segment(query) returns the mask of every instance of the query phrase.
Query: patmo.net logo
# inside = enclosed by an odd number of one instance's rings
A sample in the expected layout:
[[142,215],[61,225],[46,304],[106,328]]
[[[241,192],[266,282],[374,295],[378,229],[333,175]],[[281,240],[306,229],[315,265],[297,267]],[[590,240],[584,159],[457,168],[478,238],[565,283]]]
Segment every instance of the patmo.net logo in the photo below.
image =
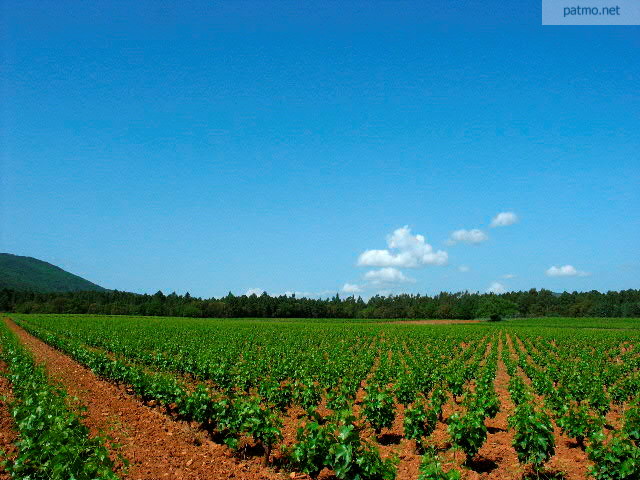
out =
[[600,15],[620,15],[620,6],[610,7],[587,7],[576,6],[572,7],[564,7],[563,14],[564,17],[570,16],[591,15],[595,16]]
[[542,25],[640,25],[640,1],[636,0],[586,0],[588,4],[581,4],[571,0],[542,0]]

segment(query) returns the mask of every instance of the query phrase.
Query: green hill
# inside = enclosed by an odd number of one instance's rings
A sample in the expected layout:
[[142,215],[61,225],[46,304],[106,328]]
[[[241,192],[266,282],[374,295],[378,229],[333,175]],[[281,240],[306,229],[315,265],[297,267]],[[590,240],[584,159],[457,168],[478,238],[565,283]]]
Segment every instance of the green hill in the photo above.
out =
[[90,291],[105,291],[105,289],[76,275],[70,273],[56,266],[34,258],[4,253],[0,253],[0,289],[6,288],[15,290],[43,292]]

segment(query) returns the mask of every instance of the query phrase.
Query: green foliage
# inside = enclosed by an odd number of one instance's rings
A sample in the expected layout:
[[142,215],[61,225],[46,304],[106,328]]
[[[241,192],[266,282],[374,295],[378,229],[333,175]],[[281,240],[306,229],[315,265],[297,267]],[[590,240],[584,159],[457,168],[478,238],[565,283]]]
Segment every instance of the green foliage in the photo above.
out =
[[624,424],[623,431],[638,447],[640,440],[640,405],[636,404],[637,405],[633,405],[626,410],[624,416]]
[[613,435],[608,441],[606,445],[603,443],[604,435],[600,434],[594,436],[591,444],[587,449],[588,458],[595,464],[590,468],[590,475],[597,480],[635,480],[640,478],[640,449],[629,438],[619,435]]
[[631,399],[633,395],[634,388],[629,388],[627,382],[623,381],[614,385],[609,389],[609,393],[612,397],[612,401],[617,405],[623,405],[627,401]]
[[[370,319],[429,318],[451,319],[522,317],[517,322],[509,321],[510,325],[532,324],[530,317],[552,316],[544,321],[546,326],[606,326],[610,328],[637,328],[633,321],[615,319],[611,317],[640,317],[640,290],[600,293],[595,291],[566,293],[559,296],[548,290],[515,292],[500,294],[440,293],[434,296],[405,294],[385,297],[377,295],[366,301],[353,297],[324,299],[304,298],[291,295],[270,296],[266,295],[235,296],[231,294],[218,298],[201,299],[187,295],[165,294],[144,295],[119,291],[96,291],[102,288],[76,277],[57,280],[58,274],[71,275],[41,261],[47,270],[43,280],[31,274],[25,284],[19,276],[3,270],[0,258],[0,311],[27,313],[62,313],[122,315],[173,316],[214,318],[268,318],[349,319],[359,321]],[[52,291],[57,293],[33,294],[36,291]],[[583,317],[584,321],[576,322],[575,318],[560,318],[565,317]],[[608,321],[588,317],[610,317]]]
[[498,396],[493,389],[485,391],[478,389],[476,395],[471,396],[468,403],[470,409],[478,411],[484,417],[495,418],[500,409],[500,404]]
[[555,416],[560,417],[568,411],[571,401],[567,394],[561,389],[553,389],[550,393],[545,399],[545,404],[551,409]]
[[518,376],[514,376],[510,378],[508,385],[508,389],[511,397],[516,407],[525,402],[528,398],[526,391],[526,387],[523,380]]
[[213,416],[214,411],[209,389],[204,385],[198,385],[194,392],[182,398],[178,405],[178,409],[182,416],[193,420],[197,422],[204,423],[210,420]]
[[558,418],[557,423],[564,433],[570,437],[575,438],[580,445],[584,445],[584,439],[590,437],[602,428],[602,420],[594,417],[589,414],[588,406],[572,404],[564,416]]
[[598,384],[593,386],[592,392],[590,394],[588,398],[588,402],[591,407],[599,413],[603,418],[609,412],[611,399],[609,397],[605,392],[602,387],[601,381],[598,379]]
[[[249,445],[249,438],[265,447],[265,459],[271,446],[281,445],[279,421],[288,405],[302,404],[308,419],[295,445],[289,449],[293,468],[314,474],[318,468],[337,468],[345,478],[387,471],[387,465],[359,431],[366,423],[379,431],[392,424],[398,402],[405,403],[404,437],[423,440],[430,434],[444,405],[454,392],[468,414],[452,416],[450,429],[456,445],[472,456],[485,440],[484,419],[496,415],[499,405],[494,386],[497,364],[497,346],[502,342],[502,359],[511,378],[508,387],[517,409],[509,424],[514,427],[519,459],[539,470],[554,449],[550,423],[540,406],[550,407],[560,426],[577,438],[593,436],[610,399],[624,403],[628,411],[622,436],[635,445],[637,434],[637,413],[627,406],[640,390],[640,341],[630,322],[627,330],[555,328],[562,322],[571,327],[577,319],[510,321],[502,325],[372,325],[323,320],[212,320],[140,317],[16,316],[26,329],[93,369],[97,374],[128,386],[141,400],[158,402],[183,419],[197,421],[233,448]],[[352,417],[352,408],[363,381],[369,386],[356,422]],[[320,403],[331,410],[324,419],[316,414]],[[193,378],[195,389],[180,379]],[[159,294],[153,298],[168,305]],[[581,325],[597,325],[580,319]]]
[[348,393],[345,389],[341,386],[330,390],[326,394],[326,398],[327,402],[326,406],[331,410],[336,411],[351,411],[351,400],[349,397]]
[[[225,426],[236,436],[244,435],[250,436],[265,447],[265,463],[268,463],[271,447],[283,438],[281,433],[282,423],[281,419],[276,415],[274,411],[261,404],[259,397],[238,397],[233,402],[231,411],[231,415]],[[233,437],[230,437],[227,445],[234,447],[238,446]]]
[[110,358],[105,354],[90,350],[77,343],[44,332],[41,336],[49,343],[68,353],[82,364],[86,365],[100,375],[126,383],[145,401],[154,400],[163,405],[176,404],[178,412],[183,418],[203,423],[225,434],[225,443],[234,450],[239,446],[238,438],[242,436],[250,436],[265,447],[265,459],[268,460],[271,446],[281,439],[281,421],[273,410],[262,403],[259,398],[242,395],[234,398],[217,395],[214,399],[207,387],[200,385],[191,393],[171,375],[146,371],[141,368]]
[[484,415],[482,411],[469,411],[463,415],[456,413],[449,418],[449,426],[448,430],[452,441],[455,446],[463,450],[466,455],[468,460],[474,456],[482,446],[486,440],[487,436],[487,429],[484,423]]
[[415,379],[411,376],[407,374],[405,374],[398,377],[396,384],[394,388],[396,397],[402,405],[406,406],[413,402],[415,398],[416,394],[417,387],[415,383]]
[[353,423],[356,418],[348,417],[337,423],[328,422],[323,425],[319,422],[320,418],[316,416],[297,432],[297,442],[292,448],[290,455],[294,466],[298,469],[315,477],[325,467],[334,470],[336,477],[340,479],[379,480],[394,480],[396,470],[393,460],[382,460],[377,450],[362,440],[357,426]]
[[530,464],[537,470],[541,469],[543,465],[555,452],[555,447],[553,433],[553,426],[550,418],[543,410],[535,410],[531,404],[527,402],[519,405],[516,409],[514,413],[509,419],[509,426],[515,429],[513,444],[517,454],[519,462],[525,464]]
[[432,408],[427,407],[423,400],[419,400],[407,408],[404,413],[404,429],[405,437],[411,439],[416,440],[420,446],[422,437],[428,437],[435,430],[437,422],[437,412]]
[[446,391],[444,387],[439,383],[434,389],[431,396],[430,403],[432,409],[437,413],[438,419],[442,420],[442,413],[443,407],[447,400],[448,396]]
[[420,474],[417,480],[460,480],[461,476],[460,472],[456,469],[452,469],[447,472],[444,471],[435,451],[431,450],[425,453],[422,458],[420,468]]
[[393,460],[382,460],[377,449],[362,442],[357,428],[352,422],[339,426],[335,441],[329,449],[330,467],[334,471],[337,478],[342,479],[365,480],[370,479],[393,480],[396,474],[396,470]]
[[322,398],[322,389],[311,381],[300,382],[293,386],[293,401],[299,404],[305,410],[315,407],[319,404]]
[[496,295],[489,295],[484,298],[479,307],[476,316],[482,318],[488,318],[492,321],[498,321],[505,317],[516,315],[518,312],[518,305],[511,301]]
[[459,397],[463,394],[464,390],[464,385],[466,380],[461,370],[455,369],[448,374],[447,379],[448,386],[450,391],[454,397]]
[[392,426],[395,416],[394,395],[390,389],[372,386],[367,389],[366,395],[363,401],[363,412],[369,422],[374,429],[376,433],[380,433],[383,428],[388,428]]
[[296,437],[297,443],[295,443],[290,454],[293,465],[297,470],[308,474],[315,478],[318,474],[329,462],[329,451],[331,446],[335,440],[333,434],[333,425],[329,424],[321,425],[318,418],[308,421],[305,426],[298,429]]
[[15,335],[8,330],[4,322],[0,322],[0,341],[2,345],[0,356],[7,364],[9,372],[8,377],[11,383],[15,399],[11,407],[11,413],[15,421],[19,436],[17,443],[18,454],[15,460],[6,462],[6,470],[15,478],[38,480],[91,480],[96,478],[114,480],[118,478],[112,470],[113,466],[102,438],[89,438],[89,430],[81,421],[81,417],[67,408],[64,390],[49,383],[43,369],[35,365],[33,358],[19,343]]
[[258,393],[264,398],[266,402],[273,405],[281,411],[285,409],[292,404],[294,388],[288,384],[281,384],[275,380],[270,378],[268,378],[258,385]]

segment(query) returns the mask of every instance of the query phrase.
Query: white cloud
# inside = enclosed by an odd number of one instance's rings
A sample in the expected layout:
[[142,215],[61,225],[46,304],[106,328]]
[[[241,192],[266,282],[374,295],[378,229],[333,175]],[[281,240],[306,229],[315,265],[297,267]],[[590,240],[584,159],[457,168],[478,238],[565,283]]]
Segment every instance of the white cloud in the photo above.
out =
[[346,293],[359,293],[363,291],[362,287],[356,284],[345,283],[343,287],[342,286],[342,291]]
[[364,279],[374,285],[414,282],[415,280],[406,276],[398,269],[391,267],[387,267],[377,270],[371,270],[364,275]]
[[491,223],[490,227],[500,227],[512,225],[518,221],[518,216],[513,212],[501,212],[494,217]]
[[501,278],[506,279],[511,279],[516,277],[516,275],[514,274],[505,274],[501,276]]
[[408,226],[405,226],[394,231],[387,239],[388,249],[374,250],[367,250],[360,255],[357,262],[358,266],[416,268],[426,265],[445,265],[448,261],[448,256],[447,252],[442,250],[434,251],[433,247],[427,243],[424,236],[418,234],[413,236]]
[[255,295],[259,296],[263,294],[265,292],[263,289],[259,288],[251,288],[245,292],[245,295],[248,296]]
[[486,291],[487,293],[491,293],[498,294],[506,293],[506,287],[502,284],[498,282],[492,282],[492,283]]
[[566,265],[558,267],[553,266],[546,270],[546,275],[552,277],[558,277],[581,276],[586,276],[590,275],[590,273],[582,271],[577,270],[576,268],[571,265]]
[[461,243],[478,244],[488,240],[488,235],[482,231],[478,229],[474,229],[470,230],[460,229],[452,232],[446,244],[453,245],[457,243]]
[[469,266],[465,265],[461,265],[457,267],[458,271],[465,273],[470,271],[471,270]]
[[358,259],[358,266],[370,266],[379,267],[386,266],[409,267],[417,267],[418,263],[414,257],[408,253],[404,253],[394,254],[385,249],[386,250],[367,250],[360,255]]

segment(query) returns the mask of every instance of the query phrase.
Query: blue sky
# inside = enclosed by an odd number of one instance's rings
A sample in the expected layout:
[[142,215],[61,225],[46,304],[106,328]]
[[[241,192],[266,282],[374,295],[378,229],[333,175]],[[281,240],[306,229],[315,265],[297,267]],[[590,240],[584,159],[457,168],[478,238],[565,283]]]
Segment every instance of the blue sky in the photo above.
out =
[[[485,291],[489,289],[615,290],[640,287],[640,27],[542,27],[540,4],[502,6],[501,2],[324,2],[320,8],[309,2],[204,2],[191,6],[154,2],[6,2],[2,6],[1,42],[0,251],[41,258],[107,287],[138,292],[173,291],[209,297],[261,288],[272,294],[294,291],[325,295],[346,289],[367,296],[380,292]],[[499,212],[513,212],[518,220],[509,226],[490,227]]]

